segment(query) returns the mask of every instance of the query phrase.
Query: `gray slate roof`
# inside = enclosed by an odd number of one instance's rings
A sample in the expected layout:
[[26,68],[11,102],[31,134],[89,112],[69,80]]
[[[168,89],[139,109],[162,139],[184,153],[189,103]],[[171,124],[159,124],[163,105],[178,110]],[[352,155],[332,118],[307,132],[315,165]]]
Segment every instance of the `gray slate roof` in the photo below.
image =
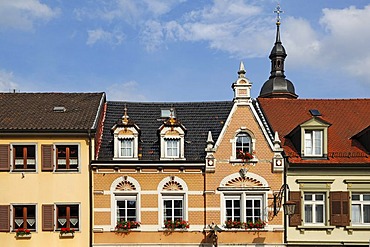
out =
[[98,161],[109,161],[113,159],[113,137],[111,129],[117,121],[121,119],[124,113],[124,109],[126,104],[128,117],[139,127],[141,132],[139,141],[142,147],[142,161],[158,161],[160,157],[159,148],[160,143],[158,130],[165,120],[160,118],[161,109],[170,109],[172,106],[175,110],[177,119],[186,128],[185,143],[185,157],[187,161],[204,161],[206,144],[208,131],[212,131],[213,140],[216,141],[229,114],[233,105],[233,101],[221,101],[219,102],[159,103],[120,102],[107,102],[107,109],[103,132],[101,147],[100,146]]
[[[102,100],[106,98],[104,93],[0,93],[0,132],[35,132],[66,131],[64,132],[86,131],[97,126],[93,126]],[[66,112],[54,112],[53,109],[55,106],[60,107],[65,107]]]

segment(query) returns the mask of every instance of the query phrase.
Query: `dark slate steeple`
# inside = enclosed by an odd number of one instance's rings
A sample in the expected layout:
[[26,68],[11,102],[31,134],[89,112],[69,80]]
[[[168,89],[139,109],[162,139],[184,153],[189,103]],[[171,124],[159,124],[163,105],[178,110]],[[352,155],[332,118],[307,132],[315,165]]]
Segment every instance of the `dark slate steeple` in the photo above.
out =
[[271,70],[269,80],[266,81],[261,89],[259,97],[264,98],[296,98],[299,96],[295,94],[294,86],[292,82],[285,78],[284,69],[284,65],[285,59],[287,55],[285,49],[282,44],[280,37],[280,13],[282,13],[279,4],[274,12],[277,13],[277,20],[276,24],[277,28],[276,34],[276,38],[274,46],[272,49],[269,57],[271,61]]

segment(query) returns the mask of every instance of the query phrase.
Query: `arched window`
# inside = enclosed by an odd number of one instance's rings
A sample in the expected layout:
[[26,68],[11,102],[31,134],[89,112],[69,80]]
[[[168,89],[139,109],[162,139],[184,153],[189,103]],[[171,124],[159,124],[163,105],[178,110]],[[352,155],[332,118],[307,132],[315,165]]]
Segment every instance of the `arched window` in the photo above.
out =
[[252,153],[252,144],[250,135],[244,132],[240,132],[242,133],[237,134],[236,139],[236,154],[241,153],[239,152],[248,153]]

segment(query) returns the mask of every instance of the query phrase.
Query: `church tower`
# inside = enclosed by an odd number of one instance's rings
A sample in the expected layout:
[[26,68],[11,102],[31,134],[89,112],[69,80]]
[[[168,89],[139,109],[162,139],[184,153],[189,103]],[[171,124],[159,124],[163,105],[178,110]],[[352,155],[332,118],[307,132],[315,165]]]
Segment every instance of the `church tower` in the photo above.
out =
[[277,20],[276,24],[277,28],[276,34],[276,38],[274,46],[272,49],[269,57],[271,61],[271,70],[269,79],[265,82],[261,89],[259,97],[262,98],[296,98],[299,96],[295,94],[295,89],[292,82],[285,78],[284,71],[284,65],[285,59],[287,55],[285,49],[282,44],[280,37],[280,13],[282,13],[279,4],[274,12],[277,14]]

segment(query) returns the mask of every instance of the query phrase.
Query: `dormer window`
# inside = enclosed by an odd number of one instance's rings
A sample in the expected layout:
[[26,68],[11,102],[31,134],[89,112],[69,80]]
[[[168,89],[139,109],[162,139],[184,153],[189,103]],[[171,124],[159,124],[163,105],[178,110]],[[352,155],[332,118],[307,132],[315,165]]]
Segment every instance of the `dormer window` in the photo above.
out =
[[[331,123],[326,122],[319,116],[313,116],[312,118],[305,122],[300,125],[300,135],[301,139],[300,143],[301,147],[301,156],[305,158],[314,158],[327,157],[328,129]],[[293,131],[290,135],[291,140],[297,144],[298,144],[297,135]]]
[[134,138],[123,138],[119,140],[120,148],[120,157],[131,158],[133,158],[134,139]]
[[165,138],[166,153],[166,157],[171,158],[179,158],[180,139],[178,138]]
[[176,118],[174,114],[174,110],[172,107],[170,111],[170,116],[159,129],[160,143],[160,149],[161,147],[160,154],[161,152],[160,160],[169,160],[176,159],[185,160],[184,153],[185,148],[184,147],[185,128]]
[[127,114],[127,109],[125,106],[123,117],[113,126],[112,130],[114,138],[114,160],[125,159],[138,159],[139,135],[139,128],[134,122],[130,120]]
[[323,130],[305,130],[304,138],[305,136],[304,144],[305,142],[304,152],[305,156],[322,156],[323,152]]

